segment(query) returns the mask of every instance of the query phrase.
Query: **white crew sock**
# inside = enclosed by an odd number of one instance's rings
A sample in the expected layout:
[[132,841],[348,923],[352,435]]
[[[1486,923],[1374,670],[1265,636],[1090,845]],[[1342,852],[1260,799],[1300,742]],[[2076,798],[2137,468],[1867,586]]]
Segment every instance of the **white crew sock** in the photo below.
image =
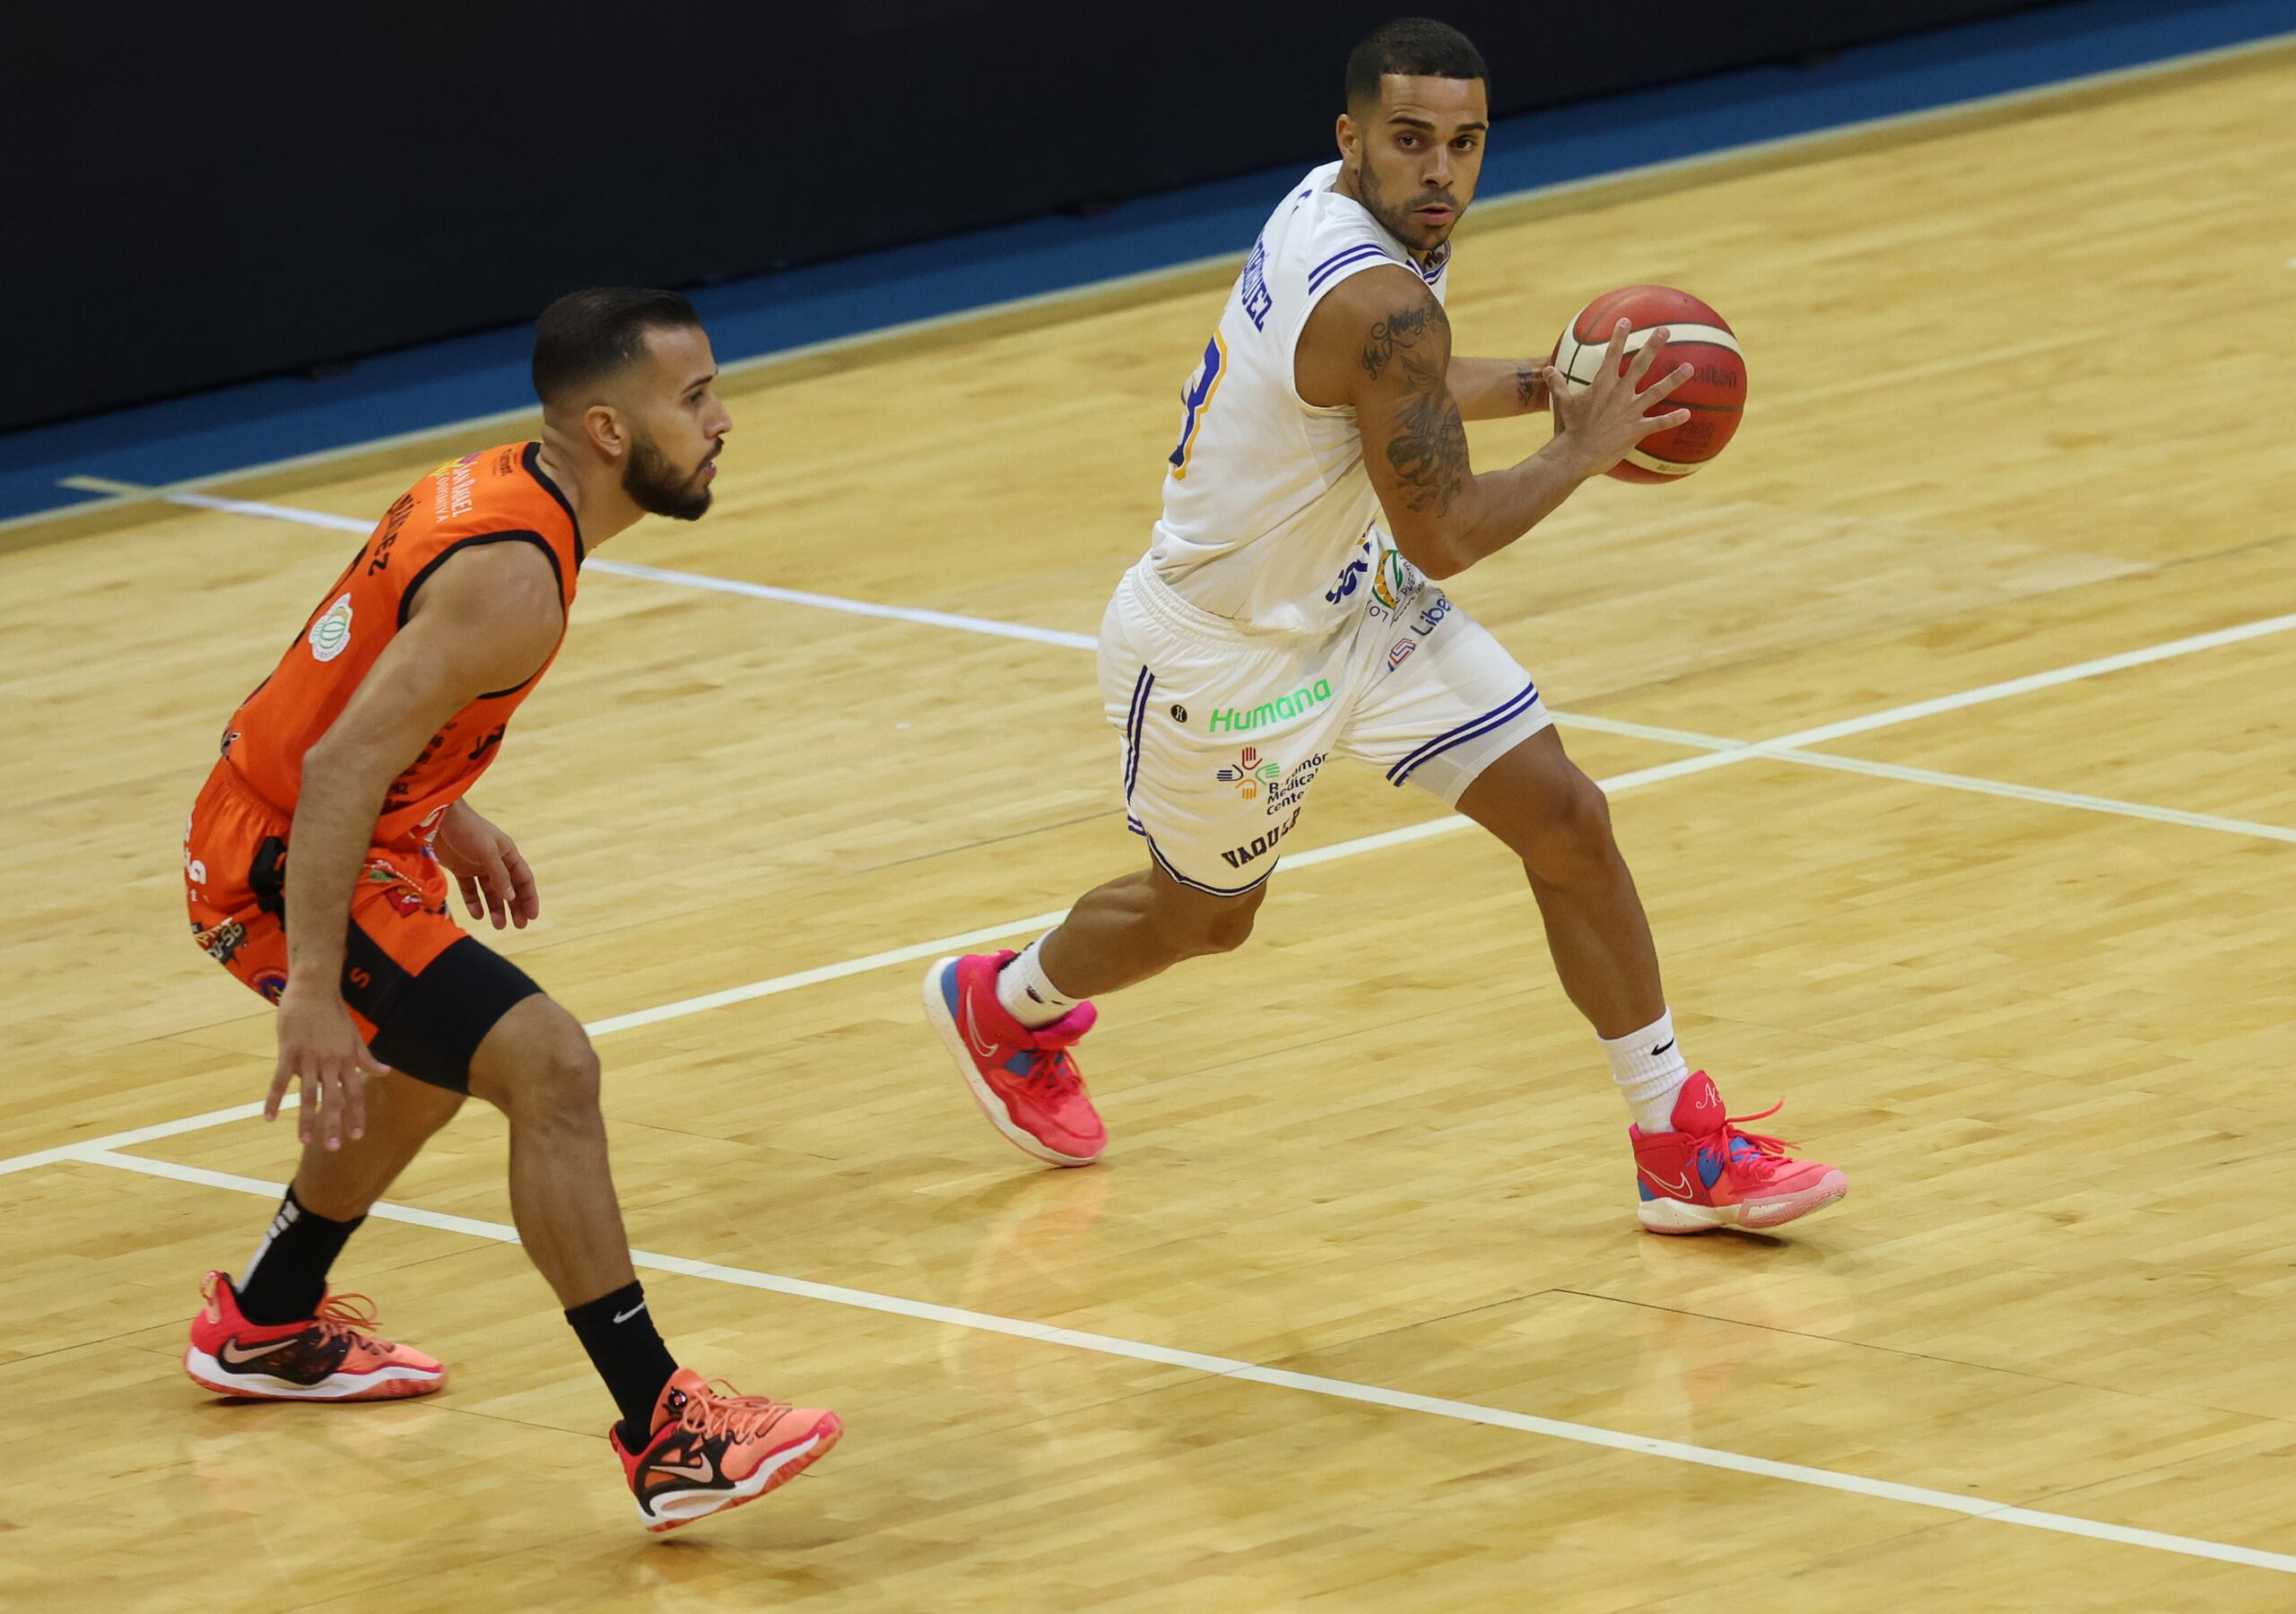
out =
[[1005,966],[998,976],[996,988],[999,1002],[1022,1026],[1033,1029],[1057,1021],[1078,1005],[1076,1001],[1061,993],[1045,975],[1040,955],[1043,940],[1041,936]]
[[1646,1133],[1672,1132],[1674,1105],[1690,1073],[1679,1046],[1669,1011],[1645,1028],[1616,1039],[1598,1039],[1611,1065],[1613,1080],[1631,1111],[1634,1124]]

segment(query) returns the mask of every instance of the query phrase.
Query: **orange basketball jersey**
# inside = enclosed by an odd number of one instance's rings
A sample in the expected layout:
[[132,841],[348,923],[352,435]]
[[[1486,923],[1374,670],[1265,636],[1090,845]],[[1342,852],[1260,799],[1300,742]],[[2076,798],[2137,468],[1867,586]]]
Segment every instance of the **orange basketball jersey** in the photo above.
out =
[[[223,736],[222,753],[250,790],[288,818],[298,802],[304,753],[327,732],[383,650],[406,621],[424,580],[453,554],[473,545],[529,542],[547,555],[557,574],[562,603],[570,612],[584,551],[572,509],[538,465],[539,445],[529,441],[469,454],[439,467],[394,503],[349,568],[330,588],[271,676],[240,705]],[[377,847],[417,845],[490,765],[511,714],[548,670],[549,663],[517,688],[482,695],[455,715],[391,784],[373,838]]]

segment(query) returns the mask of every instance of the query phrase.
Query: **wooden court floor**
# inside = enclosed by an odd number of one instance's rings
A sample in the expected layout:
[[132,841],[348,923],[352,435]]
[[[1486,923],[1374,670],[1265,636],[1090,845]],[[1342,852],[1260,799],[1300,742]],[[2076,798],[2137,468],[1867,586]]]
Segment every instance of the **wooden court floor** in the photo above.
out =
[[[1657,928],[1686,1046],[1744,1109],[1787,1098],[1782,1130],[1851,1172],[1849,1200],[1784,1237],[1665,1242],[1637,1234],[1622,1107],[1547,967],[1529,899],[1500,851],[1366,773],[1320,781],[1252,946],[1111,1000],[1086,1065],[1116,1139],[1100,1168],[1039,1171],[980,1123],[914,1007],[921,959],[964,933],[1027,924],[1133,861],[1086,650],[601,572],[586,581],[569,647],[479,797],[538,866],[547,917],[506,948],[595,1027],[620,1182],[657,1314],[696,1366],[842,1411],[848,1441],[799,1485],[666,1541],[639,1533],[602,1435],[610,1410],[540,1280],[506,1241],[502,1127],[474,1106],[408,1175],[338,1270],[456,1376],[427,1402],[335,1410],[215,1403],[175,1368],[200,1271],[244,1261],[291,1156],[291,1137],[242,1115],[268,1075],[269,1015],[187,944],[176,847],[221,723],[357,540],[309,519],[370,519],[441,454],[520,435],[502,426],[205,489],[306,513],[300,522],[145,500],[0,555],[0,689],[16,739],[0,791],[11,921],[0,937],[1,1384],[18,1455],[0,1481],[0,1603],[11,1608],[1139,1610],[1779,1608],[2266,1610],[2296,1607],[2296,1106],[2283,1063],[2296,981],[2296,543],[2280,338],[2296,326],[2296,56],[2271,54],[1994,116],[1488,211],[1462,242],[1453,308],[1464,351],[1541,352],[1573,308],[1617,282],[1682,283],[1729,314],[1752,355],[1752,407],[1728,456],[1683,487],[1601,485],[1453,590],[1531,666],[1614,808]],[[700,526],[634,531],[602,558],[1084,635],[1146,534],[1181,383],[1225,283],[1203,275],[740,375],[718,510]],[[1477,428],[1489,463],[1528,450],[1538,427]]]

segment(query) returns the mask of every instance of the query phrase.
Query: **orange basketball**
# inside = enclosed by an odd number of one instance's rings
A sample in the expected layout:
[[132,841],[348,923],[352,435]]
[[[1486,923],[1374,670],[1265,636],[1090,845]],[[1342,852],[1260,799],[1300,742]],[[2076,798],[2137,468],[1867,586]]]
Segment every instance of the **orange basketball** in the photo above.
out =
[[1625,343],[1629,356],[1639,351],[1655,328],[1665,326],[1670,337],[1647,376],[1654,379],[1685,360],[1696,367],[1694,375],[1648,413],[1687,407],[1692,417],[1683,425],[1647,437],[1607,473],[1628,482],[1658,482],[1679,480],[1720,453],[1738,428],[1748,380],[1742,350],[1729,325],[1712,307],[1683,291],[1658,285],[1634,285],[1601,296],[1578,312],[1559,341],[1552,360],[1578,391],[1593,382],[1617,320],[1629,318],[1634,326]]

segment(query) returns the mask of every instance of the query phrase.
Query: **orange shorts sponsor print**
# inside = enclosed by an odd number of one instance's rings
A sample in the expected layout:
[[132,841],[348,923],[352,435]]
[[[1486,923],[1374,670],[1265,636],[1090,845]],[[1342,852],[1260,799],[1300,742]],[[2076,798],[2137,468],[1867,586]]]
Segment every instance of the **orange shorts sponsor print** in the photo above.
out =
[[[219,761],[194,805],[187,826],[185,862],[188,911],[195,943],[250,989],[275,1003],[286,986],[288,952],[283,921],[285,855],[290,819],[253,793],[227,759]],[[342,993],[362,1037],[371,1040],[404,984],[419,975],[465,934],[448,913],[447,879],[426,847],[370,847],[352,903]]]

